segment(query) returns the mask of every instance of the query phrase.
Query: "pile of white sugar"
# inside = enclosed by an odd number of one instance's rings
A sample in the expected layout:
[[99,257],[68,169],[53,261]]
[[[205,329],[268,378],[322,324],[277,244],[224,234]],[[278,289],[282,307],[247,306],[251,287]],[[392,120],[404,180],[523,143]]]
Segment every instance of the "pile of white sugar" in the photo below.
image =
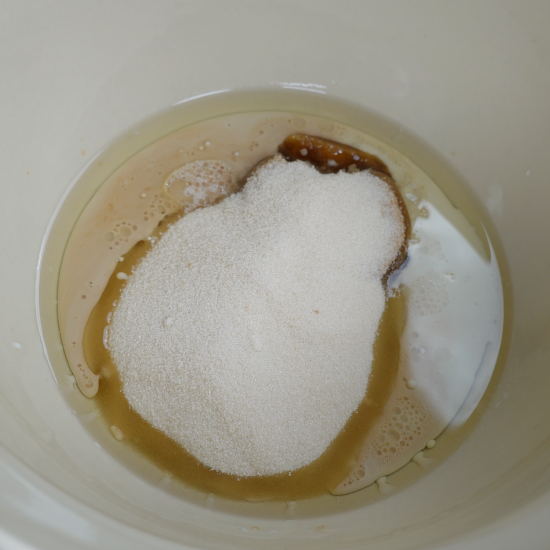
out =
[[405,238],[403,218],[393,192],[386,183],[366,172],[321,175],[302,161],[289,163],[277,157],[252,174],[243,190],[215,206],[194,211],[172,226],[131,275],[113,314],[108,342],[123,383],[123,391],[131,406],[147,421],[168,435],[207,466],[218,471],[239,476],[267,475],[301,468],[320,456],[338,433],[364,397],[371,367],[373,343],[385,304],[385,293],[381,280]]

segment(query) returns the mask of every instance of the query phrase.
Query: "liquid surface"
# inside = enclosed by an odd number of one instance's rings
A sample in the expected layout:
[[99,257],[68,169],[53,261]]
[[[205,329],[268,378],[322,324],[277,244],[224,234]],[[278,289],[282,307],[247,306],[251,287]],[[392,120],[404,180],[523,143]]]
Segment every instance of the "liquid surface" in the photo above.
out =
[[[417,456],[451,421],[464,402],[481,365],[491,372],[499,349],[502,326],[502,294],[497,264],[483,235],[479,235],[423,172],[393,149],[363,133],[320,118],[281,114],[253,113],[223,117],[195,125],[163,138],[131,159],[105,182],[81,217],[69,241],[60,278],[59,311],[61,330],[67,356],[82,389],[93,395],[101,375],[101,389],[96,398],[103,417],[121,445],[134,445],[165,471],[206,492],[251,500],[304,498],[329,490],[339,495],[359,489],[403,466],[414,457],[418,464],[426,466],[429,456]],[[287,477],[273,476],[252,481],[219,475],[203,468],[189,454],[183,467],[181,448],[161,434],[140,423],[123,398],[116,372],[103,345],[103,332],[124,280],[116,279],[116,272],[129,272],[149,245],[148,238],[166,215],[182,207],[162,186],[170,173],[189,161],[214,158],[227,164],[240,180],[257,161],[274,153],[278,144],[295,130],[343,142],[375,154],[385,162],[404,195],[414,225],[409,263],[390,284],[402,291],[389,299],[377,342],[371,382],[363,403],[321,459]],[[391,478],[379,481],[380,492],[391,490]],[[84,327],[96,303],[96,307],[84,339]],[[106,286],[110,290],[98,301]]]

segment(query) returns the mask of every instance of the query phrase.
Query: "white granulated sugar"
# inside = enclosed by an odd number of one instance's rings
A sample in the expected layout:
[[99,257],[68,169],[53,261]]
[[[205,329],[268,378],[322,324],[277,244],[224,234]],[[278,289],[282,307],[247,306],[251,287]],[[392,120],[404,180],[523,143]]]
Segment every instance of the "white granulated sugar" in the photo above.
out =
[[386,297],[381,280],[404,239],[404,226],[396,198],[386,183],[366,172],[322,175],[302,161],[289,163],[278,157],[254,172],[243,190],[217,205],[192,212],[173,225],[131,275],[111,320],[109,347],[121,375],[124,392],[131,406],[146,420],[172,438],[211,469],[239,476],[267,475],[298,469],[319,457],[343,427],[365,395],[371,366],[373,345]]

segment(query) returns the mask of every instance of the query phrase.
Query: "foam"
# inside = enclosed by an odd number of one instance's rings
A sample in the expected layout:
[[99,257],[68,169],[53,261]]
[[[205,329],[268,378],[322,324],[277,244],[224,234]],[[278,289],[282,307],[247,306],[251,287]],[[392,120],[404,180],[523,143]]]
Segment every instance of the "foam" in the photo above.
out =
[[234,184],[234,175],[230,166],[224,161],[205,159],[187,163],[170,174],[164,183],[164,188],[167,194],[182,205],[185,214],[199,207],[203,207],[214,204],[226,197],[232,192]]

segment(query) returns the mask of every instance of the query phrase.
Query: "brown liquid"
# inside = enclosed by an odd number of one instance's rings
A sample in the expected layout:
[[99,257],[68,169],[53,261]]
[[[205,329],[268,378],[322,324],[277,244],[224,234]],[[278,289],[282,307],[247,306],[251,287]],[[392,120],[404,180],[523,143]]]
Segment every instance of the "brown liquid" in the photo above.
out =
[[[398,369],[400,352],[399,341],[405,321],[404,300],[400,295],[389,298],[380,326],[374,349],[374,360],[365,398],[326,451],[314,462],[294,472],[269,476],[242,478],[216,472],[204,466],[177,443],[142,419],[129,405],[124,395],[116,367],[103,343],[103,334],[108,314],[114,309],[114,305],[126,283],[115,276],[120,271],[127,273],[146,255],[152,246],[148,239],[137,243],[124,257],[111,277],[101,298],[89,318],[84,337],[84,351],[87,362],[93,371],[101,376],[99,392],[95,398],[107,426],[116,426],[125,435],[121,444],[128,445],[143,454],[162,470],[180,480],[187,486],[228,498],[254,501],[275,500],[294,500],[316,496],[328,492],[344,480],[355,464],[368,434],[381,414],[393,388]],[[166,231],[167,225],[177,220],[181,215],[175,214],[160,222],[151,237],[160,236]]]

